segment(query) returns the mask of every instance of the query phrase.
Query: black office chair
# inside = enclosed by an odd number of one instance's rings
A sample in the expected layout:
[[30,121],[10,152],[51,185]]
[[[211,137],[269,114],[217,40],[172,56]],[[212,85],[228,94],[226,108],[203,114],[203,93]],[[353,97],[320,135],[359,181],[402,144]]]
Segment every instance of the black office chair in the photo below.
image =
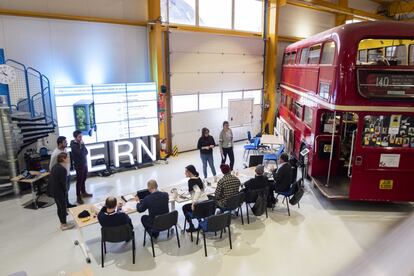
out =
[[[302,184],[302,179],[300,179],[291,184],[291,185],[288,191],[282,192],[277,192],[276,195],[276,200],[280,194],[282,196],[284,197],[282,202],[283,204],[286,200],[286,204],[289,217],[290,216],[290,212],[289,203],[290,199],[299,189]],[[299,209],[300,207],[300,198],[298,202],[297,201],[298,207]]]
[[[214,200],[208,200],[200,202],[199,202],[195,204],[195,209],[192,211],[191,216],[193,219],[197,219],[199,224],[202,221],[206,218],[210,216],[215,214],[216,208],[216,201]],[[185,219],[184,226],[184,231],[186,228],[186,223],[187,221]],[[190,233],[191,239],[191,241],[193,241],[193,237],[192,233]]]
[[250,209],[254,208],[249,204],[253,204],[257,202],[256,201],[259,195],[260,195],[264,198],[266,206],[265,210],[266,218],[268,218],[267,206],[267,202],[269,187],[264,187],[266,188],[252,190],[248,191],[245,195],[246,211],[248,225],[250,223],[249,214],[249,209]]
[[180,248],[180,242],[177,227],[178,215],[178,211],[176,211],[176,210],[169,213],[161,215],[156,216],[153,221],[151,229],[145,229],[144,231],[144,235],[143,246],[145,246],[146,239],[146,235],[147,231],[149,235],[150,236],[152,249],[153,257],[155,257],[154,243],[153,242],[152,232],[157,232],[168,231],[167,234],[168,239],[169,237],[170,229],[175,226],[175,231],[177,239],[178,248]]
[[207,258],[207,253],[206,240],[205,233],[210,232],[216,232],[220,231],[221,232],[220,237],[221,240],[223,232],[227,228],[228,228],[228,232],[230,248],[231,250],[232,248],[231,233],[230,227],[231,221],[231,214],[228,212],[226,212],[221,214],[213,215],[200,222],[199,229],[198,227],[197,234],[197,238],[196,243],[198,246],[199,238],[199,232],[202,231],[204,244],[205,255]]
[[142,200],[151,193],[149,191],[148,189],[142,189],[137,191],[137,195],[140,200]]
[[227,199],[225,208],[221,208],[219,209],[223,212],[230,212],[236,210],[240,213],[242,225],[244,225],[244,222],[242,209],[242,205],[244,202],[245,198],[245,194],[243,191]]
[[107,252],[106,247],[106,242],[116,243],[123,242],[127,242],[131,240],[132,242],[133,264],[135,264],[135,237],[134,232],[130,224],[124,224],[124,225],[112,227],[102,227],[101,230],[101,266],[104,267],[104,256]]

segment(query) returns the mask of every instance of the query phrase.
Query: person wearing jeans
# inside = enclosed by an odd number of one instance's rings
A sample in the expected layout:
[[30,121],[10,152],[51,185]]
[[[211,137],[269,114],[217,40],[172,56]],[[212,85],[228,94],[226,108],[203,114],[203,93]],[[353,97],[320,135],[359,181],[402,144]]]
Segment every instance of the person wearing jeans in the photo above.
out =
[[224,120],[223,124],[223,128],[219,136],[219,143],[220,151],[222,159],[221,164],[225,164],[227,157],[228,156],[229,156],[230,162],[230,167],[231,171],[233,171],[234,163],[233,140],[233,135],[232,131],[229,127],[229,122]]
[[210,167],[211,170],[214,177],[216,176],[216,173],[214,165],[213,152],[213,148],[215,147],[215,143],[214,139],[210,134],[209,136],[209,131],[206,127],[202,129],[202,134],[198,141],[197,147],[200,151],[200,156],[202,161],[204,178],[207,178],[207,162]]

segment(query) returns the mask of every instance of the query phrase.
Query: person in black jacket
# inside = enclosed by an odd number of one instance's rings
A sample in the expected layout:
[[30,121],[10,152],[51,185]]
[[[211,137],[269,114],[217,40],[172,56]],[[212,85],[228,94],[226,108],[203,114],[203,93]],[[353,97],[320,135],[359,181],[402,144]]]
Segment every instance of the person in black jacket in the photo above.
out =
[[278,169],[273,172],[273,176],[275,184],[274,185],[274,191],[277,192],[284,192],[289,190],[290,186],[292,183],[292,168],[288,161],[289,161],[289,157],[287,153],[282,153],[279,159],[279,162]]
[[[145,229],[147,229],[150,233],[154,217],[160,215],[165,214],[169,212],[169,208],[168,204],[169,200],[169,195],[165,192],[158,191],[158,183],[154,180],[149,180],[147,183],[148,191],[151,193],[145,197],[142,201],[136,196],[137,204],[137,210],[139,213],[144,212],[148,210],[149,215],[144,215],[141,217],[141,221]],[[159,236],[159,232],[152,232],[152,236],[155,238]]]
[[82,197],[92,197],[92,194],[87,193],[85,187],[85,183],[87,176],[88,170],[87,163],[87,159],[88,151],[84,144],[81,131],[77,130],[73,132],[74,141],[72,140],[70,145],[71,149],[71,158],[73,162],[74,167],[76,171],[76,187],[77,201],[80,205],[84,203]]
[[214,138],[210,135],[209,134],[209,129],[205,128],[202,128],[202,134],[198,141],[197,145],[197,149],[201,150],[200,151],[200,155],[203,165],[203,170],[204,178],[207,178],[207,161],[209,165],[214,177],[216,177],[216,173],[214,165],[213,152],[213,148],[215,147],[215,143]]
[[128,224],[133,228],[132,222],[129,216],[123,212],[122,211],[122,205],[120,202],[117,207],[117,199],[114,197],[108,197],[105,202],[105,206],[100,210],[97,217],[99,222],[102,227],[114,227],[123,225]]
[[57,213],[61,224],[60,229],[65,230],[73,228],[75,224],[67,223],[66,219],[67,215],[67,198],[68,194],[67,185],[67,174],[66,163],[69,162],[67,157],[68,157],[67,153],[63,152],[58,154],[57,158],[57,162],[52,168],[50,175],[50,179],[51,191],[55,200],[57,208]]
[[250,179],[244,183],[244,187],[245,187],[244,191],[247,192],[254,190],[261,189],[269,186],[269,181],[267,177],[265,176],[264,175],[264,166],[262,165],[258,165],[255,169],[255,177]]

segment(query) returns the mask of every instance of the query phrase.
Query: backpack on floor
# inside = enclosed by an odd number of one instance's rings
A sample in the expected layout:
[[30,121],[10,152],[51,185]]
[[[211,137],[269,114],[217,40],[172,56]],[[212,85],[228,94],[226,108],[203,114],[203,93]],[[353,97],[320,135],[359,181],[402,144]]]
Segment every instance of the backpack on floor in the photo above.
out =
[[304,188],[302,184],[302,180],[301,179],[292,184],[292,190],[294,194],[293,195],[290,199],[289,202],[291,205],[295,205],[299,203],[304,194]]
[[252,209],[253,214],[256,216],[260,216],[264,214],[266,210],[267,206],[267,194],[263,192],[261,193],[259,193],[255,203]]

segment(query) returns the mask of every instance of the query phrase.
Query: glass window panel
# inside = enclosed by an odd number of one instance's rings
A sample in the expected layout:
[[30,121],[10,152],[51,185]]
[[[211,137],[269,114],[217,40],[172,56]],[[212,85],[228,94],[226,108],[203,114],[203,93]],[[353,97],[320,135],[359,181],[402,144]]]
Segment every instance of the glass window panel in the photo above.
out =
[[290,110],[292,109],[292,98],[289,96],[287,96],[286,105],[287,109]]
[[405,65],[407,57],[406,56],[406,46],[404,45],[398,45],[400,46],[395,46],[387,47],[386,50],[386,57],[390,65]]
[[234,28],[237,30],[256,32],[262,32],[263,12],[263,1],[257,0],[235,0],[235,17]]
[[[325,133],[329,133],[332,134],[334,126],[333,121],[334,123],[334,113],[332,112],[325,112],[321,114],[321,123],[320,128],[321,126],[321,132]],[[339,129],[339,125],[341,116],[337,115],[335,118],[335,133],[338,133]]]
[[323,49],[321,61],[321,64],[333,64],[335,55],[335,43],[333,42],[328,42],[324,44]]
[[311,47],[309,51],[308,58],[308,64],[318,64],[319,62],[321,46],[320,45],[316,45],[316,46]]
[[195,0],[169,0],[169,22],[171,23],[184,24],[191,25],[195,25]]
[[304,111],[304,122],[309,126],[313,125],[312,124],[313,116],[312,109],[309,107],[305,106]]
[[409,46],[409,64],[412,65],[414,64],[414,44],[413,44]]
[[253,90],[249,91],[244,91],[244,99],[250,98],[254,98],[254,104],[261,104],[262,95],[262,91],[260,90]]
[[199,109],[201,110],[212,109],[221,108],[221,93],[210,93],[206,94],[200,94],[199,101]]
[[168,20],[168,7],[167,5],[169,0],[161,0],[160,4],[161,14],[161,18],[162,22],[167,22]]
[[298,104],[300,103],[294,102],[292,107],[292,111],[295,115],[295,116],[301,120],[302,120],[302,111],[303,113],[302,105]]
[[228,107],[228,101],[232,99],[242,99],[243,97],[243,93],[241,92],[230,92],[226,93],[223,93],[223,107]]
[[281,99],[281,105],[286,106],[286,95],[284,94],[282,94]]
[[306,48],[302,49],[301,53],[300,64],[306,64],[307,62],[309,52],[309,48]]
[[198,111],[198,95],[196,94],[192,94],[194,95],[190,95],[174,96],[172,98],[172,107],[173,113],[183,112],[194,111]]
[[283,61],[283,64],[288,64],[289,63],[290,53],[285,53]]
[[231,29],[232,13],[232,0],[199,0],[199,25],[201,26]]
[[296,56],[296,52],[292,52],[294,53],[291,53],[289,61],[289,64],[295,64]]
[[392,115],[379,115],[381,116],[370,115],[364,117],[364,123],[362,145],[372,147],[397,147],[414,148],[414,126],[414,116],[410,116],[398,114]]
[[366,63],[367,61],[367,50],[359,50],[357,54],[357,58],[358,64]]

